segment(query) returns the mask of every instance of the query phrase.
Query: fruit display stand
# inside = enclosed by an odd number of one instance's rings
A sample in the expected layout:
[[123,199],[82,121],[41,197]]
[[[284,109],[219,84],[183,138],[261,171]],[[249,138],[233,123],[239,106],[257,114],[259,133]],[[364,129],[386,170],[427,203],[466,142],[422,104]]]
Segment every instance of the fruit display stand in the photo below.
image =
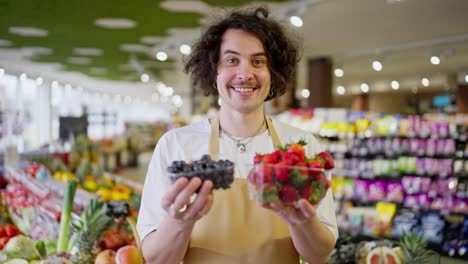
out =
[[[77,179],[55,180],[44,166],[35,163],[23,162],[21,168],[5,168],[5,174],[8,184],[4,190],[0,192],[5,213],[1,216],[8,215],[8,222],[13,223],[19,230],[23,234],[21,240],[30,245],[42,244],[49,249],[39,254],[39,249],[32,248],[35,253],[26,257],[18,253],[17,247],[8,246],[2,252],[0,248],[0,264],[18,258],[31,261],[36,260],[58,261],[58,263],[105,263],[114,263],[119,258],[121,263],[142,263],[141,248],[135,224],[136,211],[130,208],[139,205],[129,201],[130,199],[129,184],[141,191],[141,186],[114,175],[106,176],[125,193],[111,192],[104,203],[99,192],[91,193],[81,188],[76,188],[78,184]],[[68,186],[71,182],[75,182],[75,187],[71,200]],[[65,248],[60,248],[60,241],[69,241],[69,246]],[[68,231],[68,235],[61,235],[64,225]],[[64,212],[69,212],[69,216],[64,216]],[[62,223],[65,219],[70,219],[64,224]],[[66,201],[71,201],[68,208]],[[77,258],[84,262],[76,262]]]

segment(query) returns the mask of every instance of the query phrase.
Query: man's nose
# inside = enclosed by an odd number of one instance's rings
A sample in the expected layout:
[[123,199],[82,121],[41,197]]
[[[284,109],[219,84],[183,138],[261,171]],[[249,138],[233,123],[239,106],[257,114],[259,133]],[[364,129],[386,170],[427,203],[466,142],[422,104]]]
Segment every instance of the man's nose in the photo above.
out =
[[252,80],[254,77],[254,70],[252,66],[248,63],[241,63],[238,68],[237,73],[237,79],[244,81]]

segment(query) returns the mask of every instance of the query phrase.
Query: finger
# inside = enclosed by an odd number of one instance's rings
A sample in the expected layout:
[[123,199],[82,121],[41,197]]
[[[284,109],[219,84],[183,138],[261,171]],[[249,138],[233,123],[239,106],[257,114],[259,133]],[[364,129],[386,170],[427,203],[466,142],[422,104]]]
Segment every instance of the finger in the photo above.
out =
[[163,208],[167,211],[169,210],[171,205],[174,201],[177,196],[186,186],[189,182],[189,180],[185,177],[181,177],[174,182],[169,192],[166,193],[163,197],[161,204]]
[[194,218],[195,218],[196,214],[202,210],[205,204],[207,199],[211,193],[212,188],[214,184],[210,181],[205,181],[202,186],[196,198],[192,203],[187,211],[184,215],[183,219],[186,220]]
[[276,212],[281,212],[285,210],[286,206],[281,203],[269,203],[269,207]]
[[311,205],[308,201],[304,199],[300,199],[298,202],[297,206],[301,213],[308,219],[312,218],[315,213],[315,206]]
[[199,219],[201,218],[205,215],[210,211],[212,207],[214,202],[214,198],[213,193],[210,193],[207,198],[203,208],[198,212],[196,216],[198,220]]
[[176,197],[173,203],[176,210],[177,209],[182,208],[190,203],[190,198],[200,186],[202,182],[200,178],[196,177],[193,177],[189,182],[179,193]]

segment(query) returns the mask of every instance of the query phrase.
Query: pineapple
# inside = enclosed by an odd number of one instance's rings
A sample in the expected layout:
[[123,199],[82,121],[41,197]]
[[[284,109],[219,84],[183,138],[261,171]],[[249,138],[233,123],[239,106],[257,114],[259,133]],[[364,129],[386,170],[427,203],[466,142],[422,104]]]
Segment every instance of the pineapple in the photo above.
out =
[[404,261],[405,264],[420,264],[427,263],[433,255],[433,251],[426,249],[427,243],[423,238],[423,234],[417,235],[414,229],[409,235],[405,232],[403,232],[403,238],[398,243],[402,251],[403,251]]
[[71,258],[72,263],[80,264],[83,263],[94,263],[94,255],[93,250],[103,231],[111,224],[112,218],[107,215],[108,209],[106,203],[94,198],[82,214],[79,220],[73,221],[72,226],[73,237],[71,245],[74,246],[76,251]]

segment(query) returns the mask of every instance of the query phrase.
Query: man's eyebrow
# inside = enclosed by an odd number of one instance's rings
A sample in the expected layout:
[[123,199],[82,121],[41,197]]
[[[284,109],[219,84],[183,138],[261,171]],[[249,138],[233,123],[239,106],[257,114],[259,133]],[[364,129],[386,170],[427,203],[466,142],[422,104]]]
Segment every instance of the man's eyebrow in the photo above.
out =
[[[251,57],[264,56],[266,56],[266,53],[264,52],[258,52],[253,54],[252,53]],[[231,54],[240,55],[240,53],[232,50],[227,49],[229,50],[224,51],[224,54]]]

